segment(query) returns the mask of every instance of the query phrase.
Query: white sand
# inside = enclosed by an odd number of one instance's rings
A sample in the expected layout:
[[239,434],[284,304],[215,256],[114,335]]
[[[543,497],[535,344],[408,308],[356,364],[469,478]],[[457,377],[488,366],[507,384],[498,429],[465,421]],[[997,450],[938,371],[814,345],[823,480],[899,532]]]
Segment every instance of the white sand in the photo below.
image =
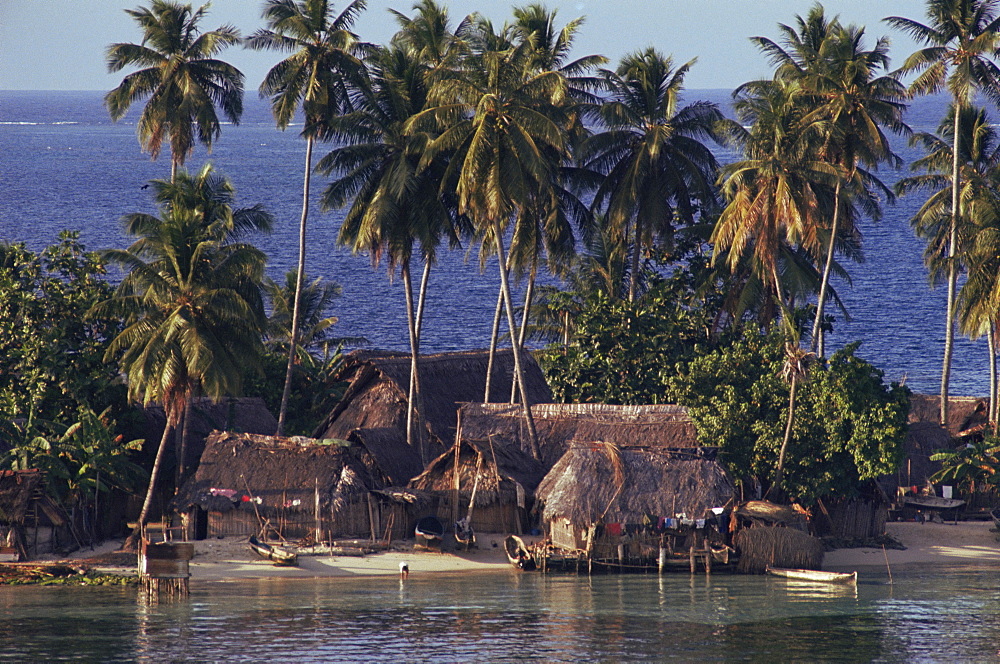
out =
[[889,522],[886,528],[889,535],[906,546],[904,550],[873,548],[843,549],[827,552],[824,558],[824,568],[835,569],[869,566],[886,566],[886,557],[890,566],[920,563],[993,566],[1000,565],[1000,543],[992,522],[927,523],[905,522]]
[[[316,555],[300,555],[298,567],[278,567],[254,554],[243,537],[229,537],[195,542],[195,556],[190,565],[192,579],[213,581],[254,578],[299,578],[398,575],[400,562],[407,562],[411,575],[439,572],[461,572],[510,569],[502,544],[504,534],[481,534],[478,548],[468,552],[418,552],[406,549],[407,543],[399,543],[396,550],[359,557]],[[911,564],[937,564],[1000,566],[1000,542],[991,522],[930,523],[892,522],[887,525],[887,533],[906,546],[906,550],[872,548],[843,549],[827,552],[824,558],[824,568],[838,570],[862,567],[885,567],[887,556],[890,567]],[[74,553],[73,559],[87,559],[113,552],[120,547],[122,541],[108,541],[95,549],[84,548]],[[134,574],[137,568],[98,564],[95,569],[109,573]]]

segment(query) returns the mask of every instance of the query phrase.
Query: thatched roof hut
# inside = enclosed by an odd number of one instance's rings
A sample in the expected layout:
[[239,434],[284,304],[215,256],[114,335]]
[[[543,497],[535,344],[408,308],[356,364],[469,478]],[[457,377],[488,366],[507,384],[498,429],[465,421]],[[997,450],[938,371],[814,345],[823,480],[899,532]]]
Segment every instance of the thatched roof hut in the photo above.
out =
[[193,523],[192,528],[207,535],[249,535],[260,531],[264,522],[287,537],[300,537],[314,530],[318,520],[323,520],[323,529],[345,535],[366,535],[369,531],[369,523],[357,524],[369,512],[368,492],[385,485],[368,469],[375,463],[362,461],[363,452],[345,445],[301,437],[288,438],[225,432],[215,432],[209,436],[199,469],[171,502],[173,509],[182,514],[208,516],[208,523],[201,526]]
[[348,435],[347,440],[363,447],[369,454],[363,455],[362,460],[371,464],[368,469],[374,475],[380,477],[385,485],[400,487],[407,485],[411,479],[423,472],[424,466],[416,449],[406,443],[405,432],[400,429],[386,427],[370,429],[357,429]]
[[[410,356],[402,353],[357,351],[348,356],[342,376],[350,383],[343,398],[313,433],[316,438],[345,438],[356,429],[394,428],[405,432],[410,371]],[[447,447],[454,439],[458,408],[461,402],[480,400],[484,397],[488,351],[482,350],[425,355],[420,358],[420,376],[423,405],[422,417],[432,438]],[[498,350],[494,363],[492,389],[497,398],[509,396],[514,366],[512,350]],[[551,393],[540,369],[530,354],[524,354],[524,368],[528,394],[533,403],[551,401]]]
[[[431,462],[425,471],[411,481],[410,487],[437,496],[437,515],[447,523],[466,516],[474,492],[476,497],[472,512],[471,527],[478,532],[522,532],[532,496],[545,473],[543,464],[516,448],[493,445],[487,440],[473,440],[464,438]],[[455,502],[456,474],[457,478],[458,500],[457,507]]]
[[45,489],[45,473],[37,468],[19,471],[11,470],[0,471],[0,547],[10,546],[18,550],[21,559],[27,559],[41,553],[51,552],[58,543],[54,531],[68,525],[69,519],[64,509],[51,498]]
[[576,525],[585,526],[601,522],[639,524],[649,517],[673,517],[682,513],[692,519],[703,519],[711,509],[725,506],[734,497],[733,485],[722,467],[706,449],[687,450],[648,448],[628,448],[597,443],[572,447],[549,472],[538,487],[536,497],[544,506],[542,514],[546,521],[563,518]]
[[[989,402],[988,398],[964,396],[950,396],[947,429],[952,436],[986,422]],[[940,408],[940,395],[933,395],[911,394],[910,424],[919,422],[939,424]]]
[[[692,448],[698,446],[697,433],[684,407],[675,405],[651,405],[629,406],[601,404],[558,404],[544,403],[533,405],[532,411],[544,463],[551,468],[574,443],[588,443],[592,441],[602,441],[625,447],[638,446],[661,448]],[[461,408],[462,436],[474,439],[490,439],[502,446],[512,446],[528,452],[530,449],[526,427],[519,407],[506,404],[466,403]]]
[[[267,435],[271,435],[277,430],[277,421],[260,397],[229,397],[216,401],[203,397],[192,399],[188,412],[191,419],[188,444],[185,456],[185,467],[191,469],[197,466],[204,450],[207,437],[215,430]],[[142,409],[144,425],[142,431],[135,433],[133,437],[145,439],[144,449],[154,455],[162,436],[165,420],[163,409],[159,404],[152,404]]]

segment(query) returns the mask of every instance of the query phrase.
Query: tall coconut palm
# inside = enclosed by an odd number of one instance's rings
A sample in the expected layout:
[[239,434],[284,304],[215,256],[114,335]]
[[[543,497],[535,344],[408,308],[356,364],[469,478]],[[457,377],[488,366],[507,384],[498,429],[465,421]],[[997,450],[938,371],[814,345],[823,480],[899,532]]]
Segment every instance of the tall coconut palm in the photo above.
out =
[[747,132],[737,131],[733,138],[743,149],[744,159],[725,166],[720,171],[720,180],[727,203],[715,225],[711,237],[714,246],[713,261],[724,258],[731,271],[736,272],[749,254],[751,272],[768,288],[777,305],[766,309],[776,312],[792,303],[783,289],[780,266],[795,248],[801,248],[814,257],[821,252],[820,230],[824,211],[833,208],[832,199],[839,172],[834,166],[819,158],[816,150],[823,140],[822,123],[804,121],[807,111],[799,100],[802,90],[798,83],[779,80],[746,84],[737,91],[736,110],[740,120],[752,128]]
[[[1000,48],[999,0],[927,0],[927,24],[903,17],[894,16],[884,19],[889,25],[902,31],[926,46],[910,55],[900,69],[901,74],[920,72],[908,88],[912,94],[931,94],[947,88],[956,107],[969,107],[977,90],[996,103],[1000,103],[1000,69],[992,60]],[[942,370],[940,404],[940,420],[943,425],[947,420],[949,383],[954,341],[954,323],[958,270],[954,260],[948,269],[945,344]],[[960,207],[959,198],[960,183],[958,139],[961,134],[960,121],[963,113],[954,113],[952,178],[951,219],[948,246],[948,258],[954,258],[957,250]]]
[[[575,254],[575,240],[572,228],[574,223],[586,232],[593,226],[591,213],[573,192],[579,188],[579,170],[567,164],[555,172],[555,196],[543,196],[524,207],[515,223],[515,232],[512,238],[509,259],[516,274],[527,278],[521,325],[517,339],[511,341],[523,347],[526,339],[528,323],[539,265],[543,258],[547,259],[549,270],[556,273],[563,271]],[[599,85],[599,79],[592,76],[595,69],[608,61],[603,55],[588,55],[570,61],[570,55],[575,38],[584,21],[583,16],[570,21],[560,29],[557,25],[557,11],[548,9],[539,3],[513,8],[514,22],[506,27],[513,44],[526,43],[533,49],[533,72],[556,71],[566,78],[567,92],[562,104],[569,119],[570,141],[575,144],[590,134],[583,122],[583,116],[599,99],[592,93]],[[485,400],[490,401],[491,370],[502,303],[499,298],[495,314]],[[514,404],[518,385],[514,381],[511,387],[510,401]]]
[[640,252],[657,238],[669,242],[676,223],[693,223],[700,211],[716,202],[713,181],[718,165],[714,155],[702,141],[717,136],[716,129],[723,117],[716,105],[704,101],[680,108],[680,98],[685,77],[695,60],[674,68],[672,60],[651,48],[624,57],[617,69],[601,71],[611,97],[599,108],[599,118],[604,129],[583,142],[579,157],[584,166],[607,176],[596,191],[593,203],[595,208],[606,207],[606,222],[616,229],[622,242],[632,247],[629,301],[635,301]]
[[[1000,141],[983,108],[973,107],[956,109],[953,105],[939,127],[939,135],[923,133],[914,135],[912,141],[923,145],[927,155],[911,164],[912,170],[926,170],[926,174],[901,180],[897,185],[898,193],[905,194],[919,190],[928,192],[928,197],[912,220],[915,230],[928,241],[925,257],[932,280],[949,275],[952,269],[958,272],[968,269],[968,279],[958,296],[958,312],[961,331],[975,338],[986,333],[990,343],[991,393],[995,392],[995,344],[990,331],[996,322],[992,290],[996,264],[995,226],[1000,210],[1000,200],[996,193],[1000,177]],[[954,230],[955,248],[952,254],[952,217],[949,212],[952,193],[953,147],[959,145],[959,221]],[[951,134],[956,125],[952,116],[957,111],[964,116],[957,122],[963,133],[956,142]]]
[[208,4],[193,11],[191,4],[181,4],[167,0],[152,0],[150,6],[126,11],[139,25],[143,33],[142,43],[114,43],[107,50],[107,66],[110,73],[134,66],[142,68],[125,77],[119,86],[105,96],[104,102],[113,120],[120,120],[137,100],[148,99],[136,125],[140,144],[154,159],[159,155],[164,139],[169,141],[171,156],[171,179],[176,178],[177,170],[191,153],[197,140],[209,148],[221,134],[221,124],[216,111],[217,106],[231,123],[238,124],[243,108],[243,74],[233,66],[214,57],[226,47],[238,43],[240,34],[234,27],[226,25],[205,33],[199,33],[198,25],[207,12]]
[[293,309],[292,334],[276,434],[281,435],[286,418],[300,317],[299,294],[305,269],[305,246],[311,182],[313,148],[317,138],[328,132],[331,120],[337,115],[351,109],[350,90],[364,80],[365,67],[356,55],[361,46],[357,37],[350,29],[360,13],[365,9],[367,0],[353,0],[339,15],[335,14],[333,4],[327,0],[267,0],[262,14],[268,27],[257,31],[248,38],[246,44],[250,49],[283,51],[293,53],[269,71],[260,87],[260,95],[271,98],[273,114],[279,128],[285,129],[300,109],[306,118],[302,134],[306,140],[306,155],[303,182],[302,206],[299,229],[296,295]]
[[864,49],[864,29],[854,26],[842,26],[837,18],[827,19],[822,6],[816,4],[805,18],[796,16],[796,26],[779,25],[784,46],[760,36],[753,39],[777,67],[776,76],[800,82],[812,109],[807,120],[817,119],[826,123],[821,154],[823,158],[840,167],[842,174],[835,187],[833,212],[811,340],[811,351],[824,355],[822,327],[827,292],[836,244],[842,221],[852,221],[841,209],[841,189],[853,185],[855,201],[861,202],[875,220],[882,216],[878,198],[870,193],[871,187],[891,202],[893,192],[864,168],[874,169],[885,161],[897,168],[901,161],[893,152],[884,128],[903,134],[907,129],[901,118],[904,108],[905,88],[894,75],[883,74],[889,67],[889,40],[885,37],[878,39],[873,49]]
[[[459,212],[468,215],[477,226],[478,234],[495,247],[511,339],[518,338],[511,300],[504,230],[528,205],[549,195],[555,181],[554,172],[567,157],[567,124],[563,104],[567,89],[565,78],[555,71],[536,73],[533,67],[533,52],[529,43],[494,50],[488,45],[502,43],[494,32],[483,28],[479,42],[487,46],[473,52],[460,77],[447,78],[435,84],[430,99],[432,107],[416,115],[409,124],[414,127],[429,126],[444,130],[429,145],[421,164],[425,167],[444,154],[450,154],[448,171],[455,174]],[[521,348],[515,343],[513,347],[516,374],[533,454],[540,459],[540,452],[523,375]]]
[[[392,274],[398,268],[403,282],[411,350],[411,374],[408,412],[407,441],[427,456],[414,407],[419,403],[419,347],[425,297],[431,268],[435,261],[437,246],[446,238],[452,246],[457,245],[461,232],[453,201],[441,191],[445,162],[438,161],[421,170],[420,162],[430,137],[422,132],[406,130],[406,122],[423,108],[427,94],[427,74],[433,66],[420,58],[419,53],[396,45],[381,50],[371,58],[372,88],[359,100],[356,111],[345,115],[332,125],[334,136],[342,145],[323,158],[318,165],[319,171],[338,175],[323,193],[323,205],[327,208],[350,207],[341,227],[338,241],[356,251],[367,251],[376,266],[384,258]],[[417,251],[424,265],[418,298],[415,306],[410,267]]]
[[233,210],[234,192],[230,183],[206,166],[196,177],[178,172],[176,182],[153,181],[161,216],[138,213],[124,217],[125,232],[138,239],[126,250],[108,250],[104,257],[128,271],[111,299],[95,305],[94,314],[120,316],[127,326],[108,346],[106,361],[118,361],[127,381],[130,398],[145,404],[160,403],[167,417],[137,527],[131,538],[133,544],[148,515],[167,441],[198,392],[213,398],[239,393],[242,378],[259,360],[266,321],[261,293],[265,256],[254,246],[237,241],[249,230],[269,230],[272,218],[259,207]]

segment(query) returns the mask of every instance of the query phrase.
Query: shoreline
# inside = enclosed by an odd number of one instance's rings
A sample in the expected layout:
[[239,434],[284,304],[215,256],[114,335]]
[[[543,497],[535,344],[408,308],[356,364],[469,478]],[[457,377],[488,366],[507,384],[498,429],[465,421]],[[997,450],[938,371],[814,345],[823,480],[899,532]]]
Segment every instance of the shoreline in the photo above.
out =
[[[420,576],[427,574],[493,572],[513,569],[503,550],[503,534],[481,534],[478,548],[467,552],[448,550],[441,552],[415,551],[402,548],[363,556],[300,555],[297,567],[279,567],[255,555],[243,537],[230,537],[195,542],[195,556],[190,563],[191,581],[230,581],[254,579],[352,578],[393,576],[399,574],[400,563],[407,562],[411,575]],[[824,556],[823,569],[835,571],[890,569],[927,565],[954,567],[1000,567],[1000,536],[989,522],[932,523],[891,522],[886,525],[887,534],[906,546],[905,550],[865,547],[828,551]],[[47,556],[32,562],[80,564],[97,573],[127,576],[136,574],[134,555],[118,551],[123,540],[112,540],[92,550],[81,549],[72,558]],[[407,541],[402,547],[413,546]]]

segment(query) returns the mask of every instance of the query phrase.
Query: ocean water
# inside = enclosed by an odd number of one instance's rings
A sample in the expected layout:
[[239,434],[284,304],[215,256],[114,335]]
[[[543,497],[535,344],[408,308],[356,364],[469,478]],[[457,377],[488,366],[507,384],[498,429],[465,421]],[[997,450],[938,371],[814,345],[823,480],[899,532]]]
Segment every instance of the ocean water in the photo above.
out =
[[[139,150],[133,115],[113,124],[102,105],[100,92],[0,92],[0,240],[23,241],[36,250],[54,242],[60,229],[78,229],[88,249],[128,246],[118,221],[125,213],[155,210],[145,185],[150,179],[170,177],[167,154],[154,162]],[[862,341],[859,354],[885,370],[888,380],[905,380],[916,392],[937,392],[944,335],[945,288],[930,289],[922,259],[924,244],[911,230],[909,220],[922,201],[914,195],[886,207],[882,221],[862,224],[867,262],[848,266],[852,283],[834,283],[852,318],[845,322],[839,312],[831,345]],[[295,125],[282,133],[275,128],[265,103],[250,94],[245,115],[239,126],[226,126],[210,155],[199,147],[186,165],[192,172],[208,161],[234,181],[240,206],[263,203],[276,219],[274,234],[254,240],[269,255],[269,272],[276,278],[295,265],[304,150]],[[333,312],[340,319],[335,331],[342,336],[365,336],[375,348],[408,350],[402,284],[389,278],[385,266],[375,269],[366,255],[355,255],[335,244],[342,212],[322,213],[314,199],[309,223],[307,273],[340,282],[344,291]],[[435,352],[486,347],[498,284],[494,261],[481,272],[475,246],[452,251],[442,246],[429,289],[423,351]],[[986,341],[958,340],[951,382],[951,394],[983,395],[989,390]],[[942,97],[915,100],[906,119],[915,131],[934,131],[946,105]],[[688,91],[686,101],[707,100],[728,104],[728,90]],[[908,165],[899,171],[883,169],[879,174],[888,185],[909,174]],[[899,140],[896,147],[907,163],[921,154]],[[324,177],[314,178],[314,198],[325,185]],[[732,158],[720,150],[720,159]]]
[[150,605],[137,600],[135,591],[117,588],[0,587],[0,661],[23,662],[86,661],[115,662],[558,662],[611,661],[748,662],[1000,662],[1000,583],[994,570],[915,568],[893,570],[893,585],[888,585],[885,570],[862,571],[857,589],[791,582],[762,576],[668,574],[585,576],[490,571],[474,575],[412,574],[406,582],[393,578],[258,580],[200,583],[194,578],[189,599]]

